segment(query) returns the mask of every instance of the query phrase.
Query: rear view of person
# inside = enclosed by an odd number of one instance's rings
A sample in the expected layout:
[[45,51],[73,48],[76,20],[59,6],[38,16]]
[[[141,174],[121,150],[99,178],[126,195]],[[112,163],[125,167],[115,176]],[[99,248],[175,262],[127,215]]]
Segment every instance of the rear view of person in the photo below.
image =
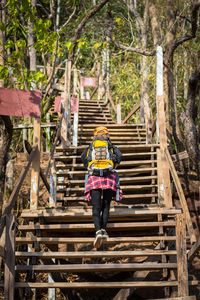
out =
[[86,175],[85,192],[85,197],[88,202],[91,198],[92,204],[92,208],[94,225],[96,233],[94,242],[94,246],[97,248],[101,246],[103,240],[108,240],[108,235],[106,231],[106,228],[108,220],[110,207],[110,203],[113,197],[118,201],[122,199],[122,192],[119,186],[119,178],[118,174],[115,170],[122,158],[122,155],[118,148],[111,143],[108,132],[108,128],[101,126],[96,128],[95,127],[93,141],[83,152],[81,156],[82,161],[85,167],[88,171],[88,174]]

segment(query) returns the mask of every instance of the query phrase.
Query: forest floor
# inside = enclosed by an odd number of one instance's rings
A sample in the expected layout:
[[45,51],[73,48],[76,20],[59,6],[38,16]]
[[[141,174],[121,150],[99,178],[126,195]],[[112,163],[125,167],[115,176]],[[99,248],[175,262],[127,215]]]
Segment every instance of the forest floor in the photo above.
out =
[[[153,298],[157,296],[157,290],[153,289],[149,290],[138,290],[136,295],[133,289],[117,290],[108,289],[106,290],[103,289],[95,290],[95,297],[93,290],[65,291],[61,292],[58,288],[56,291],[56,299],[63,300],[61,299],[72,300],[99,300],[103,298],[107,300],[123,300],[127,299],[129,300],[133,299],[135,300],[146,299],[146,292],[148,292],[148,296]],[[195,229],[197,235],[199,235],[200,221],[200,214],[199,216],[200,208],[200,196],[198,192],[198,184],[191,181],[190,185],[195,187],[192,192],[184,191],[186,198],[191,214]],[[30,188],[30,179],[31,175],[29,170],[20,192],[18,199],[18,203],[16,207],[16,212],[19,216],[23,208],[29,208]],[[193,260],[189,267],[189,281],[194,279],[200,281],[200,253]],[[16,181],[21,171],[22,167],[26,165],[27,159],[27,154],[23,153],[18,153],[14,161],[14,177]],[[48,201],[49,195],[44,185],[40,180],[39,207],[48,207]],[[41,158],[41,166],[42,170],[45,170],[48,161],[49,155],[48,153],[42,153]],[[196,287],[190,287],[190,295],[196,295],[197,300],[200,300],[200,286]],[[47,299],[46,290],[40,290],[36,298],[42,300]],[[181,207],[176,193],[174,193],[174,199],[176,207]],[[131,247],[129,244],[121,244],[117,246],[126,250]],[[72,277],[66,280],[76,281],[79,279],[76,275],[68,275]],[[110,250],[114,250],[115,246],[111,246]],[[0,299],[4,299],[4,296],[0,294]],[[120,280],[122,281],[127,279],[123,279],[124,274]],[[155,274],[156,278],[158,275]]]

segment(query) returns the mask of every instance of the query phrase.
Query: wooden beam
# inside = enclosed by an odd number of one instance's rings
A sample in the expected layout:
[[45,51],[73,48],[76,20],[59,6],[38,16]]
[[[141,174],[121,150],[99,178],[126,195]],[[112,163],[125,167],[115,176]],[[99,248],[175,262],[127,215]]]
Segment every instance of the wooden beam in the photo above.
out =
[[13,215],[7,215],[6,218],[6,234],[5,255],[5,265],[4,286],[4,292],[5,300],[14,300],[15,280],[15,216]]
[[55,162],[52,158],[51,162],[50,175],[50,189],[49,206],[52,207],[56,207],[56,194],[57,188],[57,184],[56,167]]
[[109,90],[107,92],[107,96],[115,113],[116,114],[117,114],[117,110],[114,103]]
[[160,270],[164,268],[172,269],[176,269],[178,264],[174,263],[150,263],[152,264],[146,263],[126,263],[122,264],[118,263],[120,264],[71,264],[59,265],[59,268],[55,265],[17,265],[15,267],[16,272],[25,272],[29,271],[49,273],[50,272],[84,272],[122,272],[140,270]]
[[200,236],[199,236],[197,241],[196,242],[189,251],[188,254],[188,261],[192,261],[193,259],[199,251],[200,249]]
[[[41,168],[40,169],[40,176],[43,182],[46,187],[48,192],[50,192],[50,187],[48,182],[47,181],[46,177],[43,172]],[[29,155],[31,153],[32,149],[32,148],[28,141],[26,139],[25,142],[25,147]]]
[[195,243],[196,241],[196,237],[193,226],[189,211],[183,190],[179,179],[175,168],[173,163],[169,152],[167,148],[165,148],[165,154],[167,161],[169,165],[170,171],[174,181],[176,188],[181,204],[185,217],[188,231],[190,236],[191,242],[191,243]]
[[[16,282],[15,286],[17,287],[15,288],[23,288],[27,287],[32,288],[52,288],[50,287],[59,288],[87,288],[91,289],[100,288],[100,289],[105,288],[119,288],[117,289],[126,288],[140,288],[138,287],[145,288],[158,287],[158,288],[167,286],[176,287],[177,285],[177,281],[144,281],[136,281],[138,282],[130,281],[126,282],[120,281],[122,282],[56,282],[52,283],[36,282]],[[185,299],[180,299],[182,300],[194,300],[194,298],[183,298]],[[178,300],[179,300],[179,298],[174,298]]]
[[57,251],[49,252],[22,252],[18,251],[15,253],[16,257],[21,257],[25,258],[36,257],[41,259],[54,258],[93,258],[104,257],[108,258],[115,257],[124,257],[145,256],[153,256],[172,255],[174,256],[178,253],[174,250],[170,250],[172,251],[166,250],[150,250],[142,251],[144,250],[140,251],[93,251],[65,252],[55,252]]
[[30,204],[30,208],[35,209],[37,209],[38,205],[39,192],[39,188],[40,168],[40,160],[41,140],[41,136],[40,119],[38,118],[36,119],[34,119],[34,128],[33,145],[36,146],[37,146],[36,154],[34,158],[32,163],[31,176],[31,185]]
[[[16,243],[21,244],[19,243],[25,244],[37,242],[37,243],[52,244],[59,244],[63,243],[64,244],[85,243],[93,243],[94,239],[95,238],[80,238],[82,237],[75,238],[71,237],[67,238],[41,237],[16,237]],[[106,241],[104,242],[105,244],[116,243],[128,243],[149,242],[170,241],[175,241],[177,237],[173,236],[149,236],[147,237],[124,237],[110,238]]]
[[37,147],[34,147],[30,155],[29,156],[27,165],[23,168],[21,172],[17,182],[8,201],[8,203],[4,209],[2,213],[2,216],[0,220],[0,237],[2,233],[4,228],[5,222],[5,217],[6,215],[11,213],[11,211],[13,208],[18,196],[19,191],[22,185],[28,171],[33,160],[36,155],[37,151]]
[[[35,225],[36,224],[29,225],[19,225],[17,229],[25,231],[42,230],[63,230],[78,231],[82,230],[83,231],[87,231],[94,230],[94,224],[86,223],[82,224],[82,223],[78,224],[49,224]],[[175,221],[165,221],[161,222],[135,222],[133,227],[133,223],[108,223],[107,227],[109,231],[110,230],[120,230],[118,229],[125,230],[133,230],[137,228],[150,228],[162,226],[169,227],[173,227],[177,224],[176,223]]]
[[186,241],[185,236],[186,238],[185,218],[183,214],[181,214],[176,216],[177,223],[176,226],[176,237],[177,261],[178,291],[178,296],[181,297],[185,297],[189,295],[188,280],[188,267],[187,260],[186,245]]
[[122,122],[122,124],[125,124],[130,118],[140,107],[140,103],[125,117],[125,118]]

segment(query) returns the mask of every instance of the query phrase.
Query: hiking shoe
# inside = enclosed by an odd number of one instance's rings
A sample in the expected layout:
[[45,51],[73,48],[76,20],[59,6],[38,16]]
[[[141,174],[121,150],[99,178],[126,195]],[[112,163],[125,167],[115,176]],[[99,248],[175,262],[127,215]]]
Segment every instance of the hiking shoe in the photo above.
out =
[[105,229],[101,229],[102,237],[103,239],[107,241],[107,240],[109,237]]
[[101,230],[100,230],[96,232],[95,239],[93,244],[95,248],[99,248],[101,246],[102,242],[102,234]]

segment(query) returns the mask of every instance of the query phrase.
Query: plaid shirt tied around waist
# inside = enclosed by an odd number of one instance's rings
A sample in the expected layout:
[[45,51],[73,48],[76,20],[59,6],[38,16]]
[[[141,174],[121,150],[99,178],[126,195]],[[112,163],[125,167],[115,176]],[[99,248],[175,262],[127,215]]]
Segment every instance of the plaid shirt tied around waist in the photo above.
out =
[[[111,174],[105,177],[95,176],[93,175],[89,176],[87,184],[85,190],[85,197],[87,201],[90,201],[90,191],[94,189],[103,189],[101,190],[108,189],[112,189],[115,193],[116,191],[116,178],[115,174]],[[119,189],[119,199],[122,200],[122,191],[123,190]]]

